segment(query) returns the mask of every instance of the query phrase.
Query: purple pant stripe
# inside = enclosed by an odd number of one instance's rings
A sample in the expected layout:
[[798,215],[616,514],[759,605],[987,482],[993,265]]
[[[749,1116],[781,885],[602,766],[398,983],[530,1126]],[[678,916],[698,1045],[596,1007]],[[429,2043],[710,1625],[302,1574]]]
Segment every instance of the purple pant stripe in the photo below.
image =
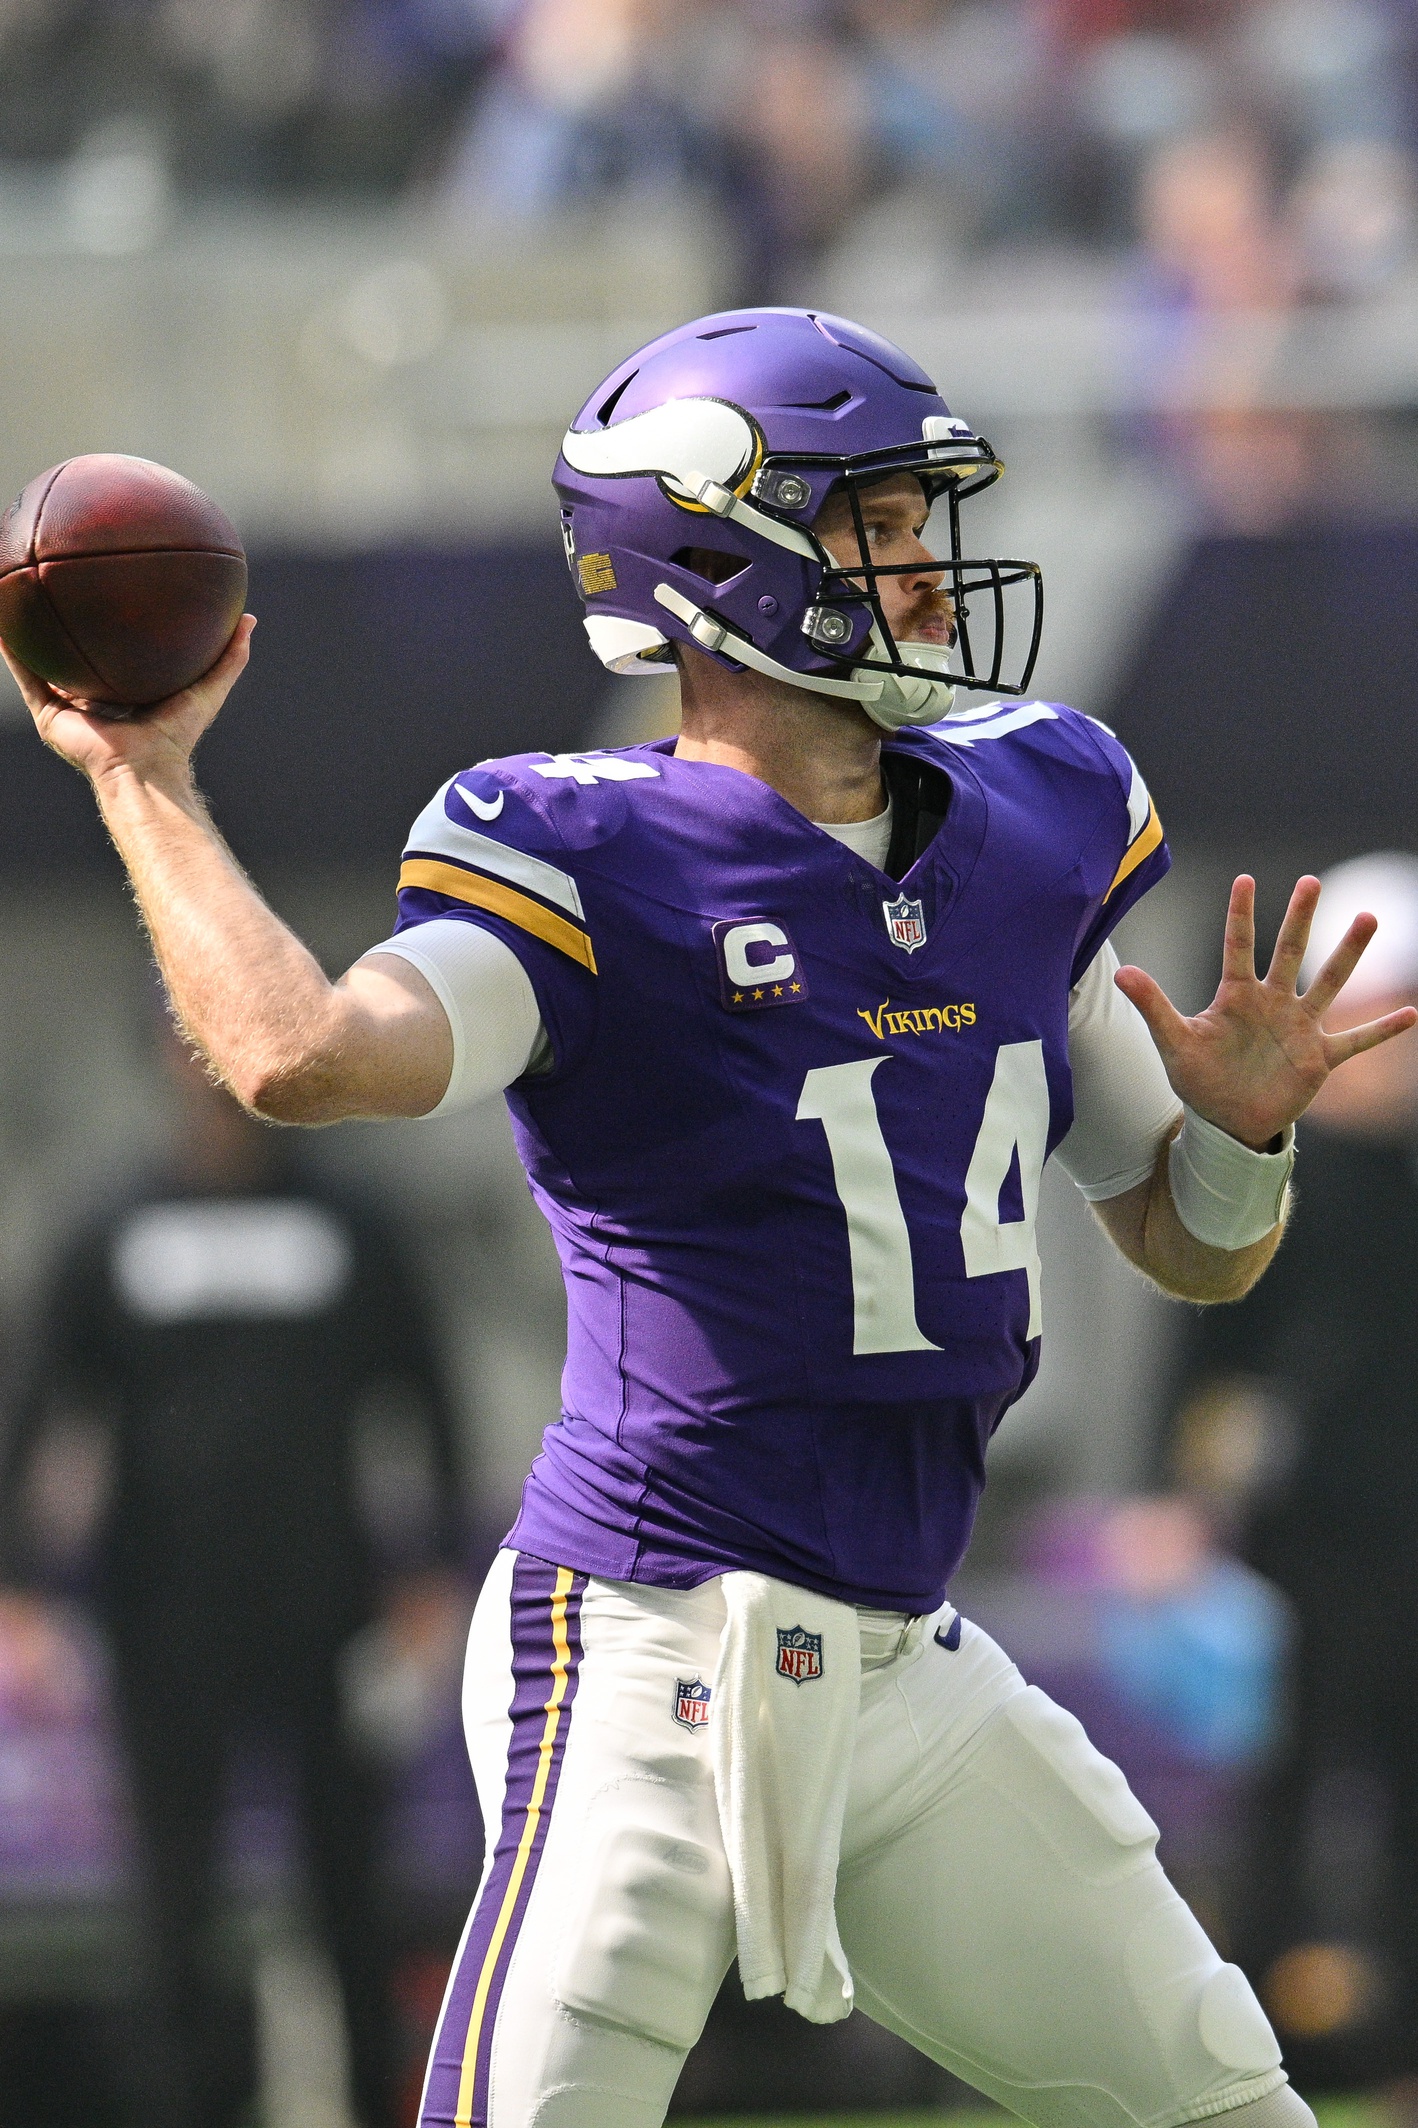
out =
[[[566,1747],[581,1658],[580,1605],[587,1579],[521,1554],[514,1563],[511,1594],[512,1696],[506,1784],[493,1862],[466,1935],[433,2048],[420,2128],[487,2128],[489,2063],[502,1991],[545,1844]],[[470,2103],[466,2093],[465,2061],[475,2018],[477,2034]],[[459,2114],[460,2088],[465,2091],[465,2110]]]

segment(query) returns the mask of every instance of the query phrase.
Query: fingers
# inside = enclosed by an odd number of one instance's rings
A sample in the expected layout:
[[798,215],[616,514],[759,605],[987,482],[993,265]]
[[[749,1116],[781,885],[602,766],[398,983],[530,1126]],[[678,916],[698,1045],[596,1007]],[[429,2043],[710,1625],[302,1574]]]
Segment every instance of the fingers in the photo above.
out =
[[251,638],[257,623],[254,616],[247,614],[242,616],[226,648],[214,664],[186,691],[204,700],[215,694],[218,705],[223,701],[249,661]]
[[1305,875],[1295,884],[1277,938],[1265,981],[1294,991],[1308,941],[1312,921],[1320,898],[1321,888],[1319,880],[1311,875]]
[[1255,881],[1250,875],[1239,875],[1234,882],[1229,901],[1224,934],[1222,980],[1245,981],[1254,979],[1254,925]]
[[13,677],[31,713],[37,716],[50,706],[55,698],[48,684],[17,658],[7,645],[0,641],[0,654]]
[[1135,1006],[1143,1018],[1163,1058],[1177,1049],[1186,1032],[1186,1023],[1155,979],[1138,967],[1129,965],[1119,968],[1114,977],[1115,985]]
[[226,649],[211,671],[211,676],[224,673],[230,666],[232,679],[238,676],[249,660],[251,639],[257,625],[256,617],[249,613],[242,616]]
[[1315,1018],[1322,1018],[1353,973],[1362,954],[1376,933],[1378,926],[1377,919],[1369,912],[1362,912],[1354,920],[1340,943],[1326,961],[1305,992],[1302,1001]]
[[1331,1071],[1358,1054],[1373,1048],[1418,1025],[1418,1008],[1403,1007],[1377,1020],[1341,1033],[1323,1036],[1326,1061]]

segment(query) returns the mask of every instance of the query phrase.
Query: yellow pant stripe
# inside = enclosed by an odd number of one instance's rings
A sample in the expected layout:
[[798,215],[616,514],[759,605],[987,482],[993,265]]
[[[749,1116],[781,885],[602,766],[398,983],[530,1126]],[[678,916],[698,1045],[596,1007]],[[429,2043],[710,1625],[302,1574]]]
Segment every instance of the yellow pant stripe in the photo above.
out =
[[551,1620],[554,1654],[551,1675],[551,1690],[545,1706],[546,1719],[539,1749],[539,1762],[515,1861],[483,1963],[473,2002],[463,2056],[454,2128],[470,2128],[478,2050],[487,2000],[538,1831],[542,1805],[550,1775],[568,1679],[570,1657],[566,1626],[566,1604],[574,1579],[571,1569],[559,1568],[551,1605]]

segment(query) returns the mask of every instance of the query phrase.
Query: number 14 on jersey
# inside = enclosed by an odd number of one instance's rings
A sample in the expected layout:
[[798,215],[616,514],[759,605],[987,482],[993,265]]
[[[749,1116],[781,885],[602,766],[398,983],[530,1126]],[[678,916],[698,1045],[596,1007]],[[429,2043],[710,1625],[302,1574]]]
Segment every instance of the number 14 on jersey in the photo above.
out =
[[[879,1056],[814,1068],[806,1074],[796,1112],[798,1122],[820,1121],[827,1140],[836,1190],[846,1216],[853,1292],[855,1355],[938,1349],[918,1326],[910,1236],[873,1089],[874,1074],[892,1059]],[[1001,1045],[967,1171],[960,1233],[967,1278],[1024,1270],[1028,1277],[1030,1339],[1041,1329],[1040,1268],[1035,1235],[1040,1178],[1046,1154],[1050,1107],[1041,1040]],[[1017,1151],[1023,1216],[1006,1222],[1000,1219],[1000,1195]]]

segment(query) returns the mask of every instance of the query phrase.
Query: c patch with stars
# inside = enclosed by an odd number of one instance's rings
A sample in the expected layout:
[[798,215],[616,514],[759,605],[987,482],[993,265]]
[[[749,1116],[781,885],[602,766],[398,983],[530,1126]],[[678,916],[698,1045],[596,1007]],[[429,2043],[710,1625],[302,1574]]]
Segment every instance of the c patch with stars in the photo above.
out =
[[725,919],[713,924],[723,1006],[730,1011],[752,1011],[804,1001],[809,994],[806,976],[788,931],[775,920],[766,917]]

